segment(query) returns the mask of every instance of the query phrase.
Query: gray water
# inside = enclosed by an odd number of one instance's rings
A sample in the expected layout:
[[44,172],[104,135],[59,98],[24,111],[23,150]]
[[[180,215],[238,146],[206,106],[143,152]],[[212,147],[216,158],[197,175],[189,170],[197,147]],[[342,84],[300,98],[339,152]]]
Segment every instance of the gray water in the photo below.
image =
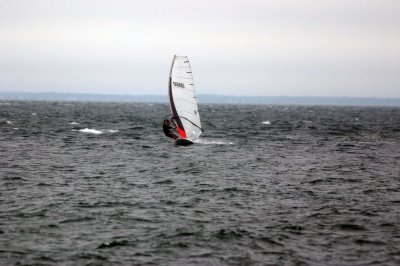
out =
[[186,147],[176,146],[162,134],[162,119],[169,117],[167,104],[47,102],[0,102],[0,265],[400,265],[400,165],[400,108],[239,105],[199,105],[204,131],[200,143]]

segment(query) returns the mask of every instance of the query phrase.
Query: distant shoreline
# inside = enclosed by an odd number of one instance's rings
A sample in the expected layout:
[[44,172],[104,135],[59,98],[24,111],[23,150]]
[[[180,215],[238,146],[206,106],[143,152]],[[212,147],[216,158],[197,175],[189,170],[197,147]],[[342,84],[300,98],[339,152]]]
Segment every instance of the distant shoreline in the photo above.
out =
[[[400,98],[385,98],[363,97],[323,97],[289,96],[231,96],[225,95],[197,94],[199,104],[215,103],[216,104],[249,104],[294,105],[327,105],[350,106],[400,106]],[[55,101],[67,101],[90,102],[141,102],[164,103],[168,103],[167,95],[119,95],[105,94],[73,93],[52,93],[54,92],[44,93],[14,92],[0,92],[0,100],[18,100]]]

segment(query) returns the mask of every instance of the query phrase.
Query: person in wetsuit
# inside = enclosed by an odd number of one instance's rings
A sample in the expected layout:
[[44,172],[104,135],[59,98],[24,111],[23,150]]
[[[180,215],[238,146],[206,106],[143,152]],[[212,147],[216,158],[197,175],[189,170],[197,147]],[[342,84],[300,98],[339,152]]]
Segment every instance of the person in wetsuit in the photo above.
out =
[[175,127],[171,126],[171,122],[167,119],[165,119],[163,123],[163,131],[166,136],[175,139],[173,140],[178,139],[178,135],[177,137],[174,133]]

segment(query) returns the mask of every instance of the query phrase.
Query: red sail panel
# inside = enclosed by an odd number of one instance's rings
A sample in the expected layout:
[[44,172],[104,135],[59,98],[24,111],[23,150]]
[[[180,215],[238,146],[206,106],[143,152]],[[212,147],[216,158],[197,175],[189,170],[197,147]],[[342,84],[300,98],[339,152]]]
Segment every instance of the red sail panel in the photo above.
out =
[[178,133],[180,134],[181,138],[187,139],[186,138],[186,134],[185,130],[184,130],[178,126],[177,127]]

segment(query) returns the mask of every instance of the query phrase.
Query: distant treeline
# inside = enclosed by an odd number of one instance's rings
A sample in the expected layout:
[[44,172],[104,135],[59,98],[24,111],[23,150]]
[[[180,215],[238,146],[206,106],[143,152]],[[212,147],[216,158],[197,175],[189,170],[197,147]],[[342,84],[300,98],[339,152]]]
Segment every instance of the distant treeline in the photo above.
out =
[[[248,104],[262,104],[285,105],[336,105],[359,106],[400,106],[400,98],[378,98],[356,97],[318,97],[274,96],[230,96],[206,94],[198,94],[198,103]],[[33,93],[11,92],[0,92],[0,100],[15,100],[58,101],[80,101],[103,102],[144,102],[167,103],[168,99],[167,95],[125,95],[70,93]]]

